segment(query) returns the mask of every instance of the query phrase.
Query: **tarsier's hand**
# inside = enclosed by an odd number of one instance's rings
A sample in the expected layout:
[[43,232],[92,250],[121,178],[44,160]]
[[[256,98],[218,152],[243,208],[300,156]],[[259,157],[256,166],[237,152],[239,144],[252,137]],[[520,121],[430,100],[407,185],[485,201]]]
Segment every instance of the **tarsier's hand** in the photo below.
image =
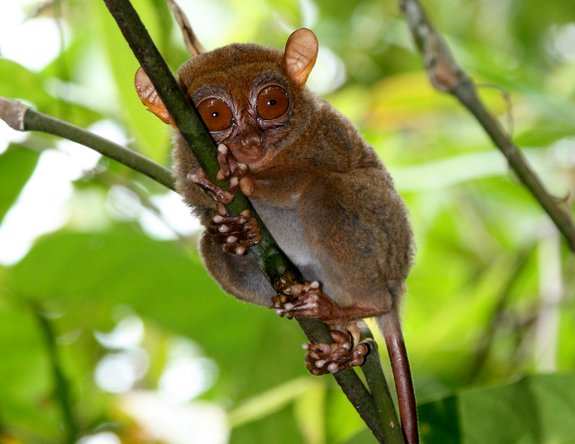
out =
[[214,199],[217,203],[226,205],[232,202],[234,198],[234,194],[229,190],[225,190],[211,182],[202,169],[197,169],[192,171],[187,175],[186,179],[191,182],[200,187],[205,192]]
[[218,147],[218,162],[220,166],[220,169],[217,174],[217,180],[230,180],[230,187],[229,191],[233,192],[239,187],[246,196],[251,196],[254,191],[254,185],[253,181],[249,175],[249,170],[246,164],[238,162],[227,147],[227,146],[221,143]]
[[246,196],[252,195],[254,191],[254,185],[253,181],[249,175],[249,169],[246,165],[237,161],[225,144],[218,145],[218,155],[217,157],[220,168],[217,174],[217,179],[222,181],[229,180],[230,186],[225,190],[211,182],[207,177],[203,170],[199,169],[189,172],[186,179],[199,186],[217,202],[225,205],[231,203],[233,199],[238,186]]
[[216,213],[207,229],[215,241],[221,244],[224,251],[238,255],[242,255],[252,246],[260,242],[261,238],[261,234],[257,220],[251,217],[251,213],[247,210],[243,211],[239,216],[234,216],[230,215],[222,204],[218,202]]

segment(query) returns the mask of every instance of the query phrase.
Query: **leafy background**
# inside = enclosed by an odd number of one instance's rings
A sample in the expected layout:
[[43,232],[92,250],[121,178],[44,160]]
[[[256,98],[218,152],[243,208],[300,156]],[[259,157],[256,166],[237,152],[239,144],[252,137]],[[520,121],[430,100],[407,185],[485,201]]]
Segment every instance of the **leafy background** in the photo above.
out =
[[[0,255],[0,442],[172,443],[370,443],[374,441],[330,378],[311,378],[302,365],[304,337],[295,324],[224,295],[204,271],[196,251],[197,225],[177,197],[149,180],[110,161],[86,153],[87,149],[40,134],[15,134],[0,123]],[[451,99],[431,90],[395,1],[347,1],[181,0],[181,4],[208,49],[241,40],[282,48],[289,30],[302,25],[313,27],[323,48],[311,82],[312,87],[353,120],[390,169],[412,215],[418,249],[404,310],[404,325],[417,390],[423,440],[428,443],[569,443],[575,435],[575,313],[573,306],[575,259],[538,205],[516,180],[473,119]],[[465,70],[482,86],[481,94],[509,130],[547,186],[573,215],[575,166],[575,14],[569,2],[522,0],[473,2],[428,0],[424,4]],[[170,165],[170,135],[165,126],[142,108],[131,85],[137,64],[101,1],[2,2],[0,14],[16,7],[27,16],[22,22],[3,23],[0,44],[0,96],[22,99],[39,110],[115,138],[165,165]],[[133,2],[174,71],[187,57],[163,0],[139,0]],[[56,38],[56,57],[43,63],[24,63],[23,58],[51,36]],[[56,385],[61,371],[67,384]]]

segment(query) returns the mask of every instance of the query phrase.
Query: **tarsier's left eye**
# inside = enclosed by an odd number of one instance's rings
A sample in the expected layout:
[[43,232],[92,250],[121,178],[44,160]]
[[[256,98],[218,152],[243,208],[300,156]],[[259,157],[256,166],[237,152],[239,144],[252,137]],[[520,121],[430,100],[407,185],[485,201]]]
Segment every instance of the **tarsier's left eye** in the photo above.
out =
[[275,85],[264,87],[258,94],[257,101],[257,108],[258,116],[266,120],[272,120],[283,116],[287,111],[289,107],[289,99],[286,91],[282,87]]
[[210,131],[221,131],[231,127],[233,120],[233,115],[231,109],[225,101],[219,98],[209,98],[202,101],[197,107],[197,108],[202,119],[205,124]]

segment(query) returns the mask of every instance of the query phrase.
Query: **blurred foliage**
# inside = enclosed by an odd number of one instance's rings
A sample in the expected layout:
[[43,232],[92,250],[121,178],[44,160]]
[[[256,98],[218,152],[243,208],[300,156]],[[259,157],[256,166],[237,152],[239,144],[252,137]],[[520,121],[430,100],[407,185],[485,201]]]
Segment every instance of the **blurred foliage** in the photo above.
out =
[[[450,98],[431,90],[395,1],[367,0],[346,1],[180,0],[205,46],[211,48],[237,41],[251,41],[282,48],[289,29],[304,25],[314,29],[323,49],[310,83],[354,122],[389,167],[412,215],[418,250],[404,309],[404,322],[418,396],[423,437],[425,443],[572,443],[575,408],[575,314],[574,305],[575,260],[539,206],[515,179],[474,120]],[[67,223],[39,239],[23,259],[0,269],[0,443],[64,442],[66,402],[72,402],[73,420],[83,436],[108,433],[125,443],[171,442],[169,437],[153,431],[154,420],[127,406],[130,393],[158,393],[182,343],[196,361],[211,362],[210,378],[196,398],[176,408],[194,426],[186,442],[219,443],[373,443],[360,419],[330,378],[307,377],[299,344],[305,339],[295,324],[224,295],[204,271],[195,248],[197,234],[181,234],[174,227],[171,240],[162,240],[141,220],[142,208],[171,224],[155,202],[166,193],[159,186],[105,159],[74,182],[74,192],[67,202]],[[547,186],[573,214],[575,180],[575,13],[569,2],[500,1],[427,0],[425,4],[437,29],[444,34],[462,67],[482,86],[481,94],[513,136]],[[168,166],[170,159],[170,135],[165,126],[142,108],[131,86],[137,64],[101,1],[60,0],[44,7],[41,15],[55,18],[61,26],[64,44],[57,59],[36,72],[8,59],[0,57],[0,95],[27,101],[39,110],[85,127],[104,120],[119,124],[132,147]],[[32,133],[0,154],[0,222],[10,212],[46,151],[59,149],[54,138]],[[140,0],[133,2],[173,70],[185,60],[185,52],[163,0]],[[143,357],[146,364],[131,386],[115,392],[95,382],[104,361],[127,352]],[[118,331],[128,318],[143,321],[143,334],[134,345],[111,344],[102,339]],[[53,358],[68,379],[72,401],[54,389]],[[217,423],[218,414],[202,421],[199,406],[217,407],[226,419]],[[39,315],[47,319],[57,335],[51,339],[41,332]],[[158,394],[155,419],[166,414]],[[206,437],[218,427],[225,430],[220,438]],[[34,220],[42,220],[45,214],[31,210]],[[191,382],[207,377],[191,372]],[[27,6],[30,15],[41,2]]]

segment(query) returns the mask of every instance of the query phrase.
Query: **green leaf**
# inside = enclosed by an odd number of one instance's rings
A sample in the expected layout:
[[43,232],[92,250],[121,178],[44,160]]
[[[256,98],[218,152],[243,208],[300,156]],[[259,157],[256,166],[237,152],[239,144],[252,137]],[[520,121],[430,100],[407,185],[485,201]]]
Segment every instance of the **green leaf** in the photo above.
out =
[[305,442],[299,431],[291,410],[291,406],[286,406],[285,408],[268,416],[264,419],[260,421],[248,423],[240,427],[234,428],[230,439],[230,444],[259,443],[289,444]]
[[0,155],[0,176],[2,179],[2,187],[0,187],[0,224],[7,212],[14,203],[35,169],[39,156],[39,154],[31,150],[15,145],[11,145],[5,152]]
[[461,442],[461,432],[459,426],[460,419],[458,415],[457,404],[457,397],[452,396],[447,398],[420,406],[418,406],[418,410],[420,425],[420,433],[426,443],[457,444]]
[[307,393],[312,390],[316,390],[322,386],[317,378],[309,377],[295,379],[280,386],[273,387],[273,389],[245,401],[229,413],[229,420],[232,427],[237,426],[257,420],[268,415],[272,412],[278,411],[286,405],[292,402],[297,398]]
[[541,444],[548,444],[572,443],[575,435],[575,375],[559,374],[528,376],[514,383],[500,386],[464,391],[455,396],[421,406],[419,410],[422,435],[427,443],[475,443],[506,444],[510,443]]
[[61,99],[57,99],[47,92],[47,87],[46,87],[48,76],[42,73],[35,73],[10,60],[0,58],[0,96],[12,99],[23,100],[31,104],[34,108],[51,115],[66,120],[71,121],[78,125],[86,126],[101,118],[101,114],[84,106]]
[[53,104],[54,99],[44,90],[40,75],[28,70],[17,63],[8,59],[0,58],[0,79],[3,79],[0,83],[0,96],[17,99],[22,99],[40,106]]

